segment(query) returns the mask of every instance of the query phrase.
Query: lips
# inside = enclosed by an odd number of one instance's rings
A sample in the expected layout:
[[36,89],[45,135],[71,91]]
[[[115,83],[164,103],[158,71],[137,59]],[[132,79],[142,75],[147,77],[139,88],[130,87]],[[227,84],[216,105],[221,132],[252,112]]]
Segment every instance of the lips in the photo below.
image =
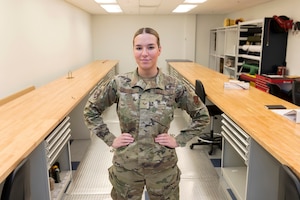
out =
[[146,63],[150,62],[150,60],[146,60],[145,59],[141,60],[142,63]]

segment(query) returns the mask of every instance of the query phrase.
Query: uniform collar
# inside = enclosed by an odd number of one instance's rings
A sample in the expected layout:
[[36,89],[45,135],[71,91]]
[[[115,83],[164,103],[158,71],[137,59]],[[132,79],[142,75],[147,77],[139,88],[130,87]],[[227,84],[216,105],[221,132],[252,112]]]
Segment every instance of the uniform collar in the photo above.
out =
[[151,84],[147,84],[138,74],[138,69],[136,69],[133,73],[133,75],[131,83],[131,87],[133,87],[137,86],[142,88],[145,89],[155,88],[164,89],[163,78],[163,74],[159,68],[158,69],[158,73],[154,79],[154,81],[151,81]]

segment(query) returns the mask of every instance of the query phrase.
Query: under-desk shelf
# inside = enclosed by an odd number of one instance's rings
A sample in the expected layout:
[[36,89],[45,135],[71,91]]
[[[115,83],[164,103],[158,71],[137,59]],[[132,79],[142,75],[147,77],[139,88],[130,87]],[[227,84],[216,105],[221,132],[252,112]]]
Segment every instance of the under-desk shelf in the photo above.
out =
[[248,164],[250,144],[251,144],[251,139],[248,134],[244,131],[233,121],[226,115],[222,113],[222,127],[221,125],[222,131],[221,131],[223,138],[222,165],[221,166],[222,175],[230,187],[233,191],[236,197],[241,200],[246,198],[247,178]]
[[246,186],[245,182],[247,175],[247,167],[229,167],[225,168],[222,168],[222,174],[227,183],[233,191],[237,198],[238,199],[243,199],[245,198],[246,190]]
[[72,176],[72,171],[62,171],[60,172],[61,182],[59,183],[55,183],[54,186],[54,190],[51,191],[51,199],[54,200],[58,200],[62,199],[63,195],[69,184]]

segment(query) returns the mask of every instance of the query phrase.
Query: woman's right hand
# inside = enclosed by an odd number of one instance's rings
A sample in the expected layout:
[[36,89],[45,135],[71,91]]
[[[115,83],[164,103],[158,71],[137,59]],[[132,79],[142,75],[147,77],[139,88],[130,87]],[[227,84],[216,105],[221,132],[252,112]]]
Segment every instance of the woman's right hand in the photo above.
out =
[[128,133],[122,133],[122,134],[114,139],[112,146],[115,150],[116,149],[123,146],[126,146],[134,142],[134,139],[132,135]]

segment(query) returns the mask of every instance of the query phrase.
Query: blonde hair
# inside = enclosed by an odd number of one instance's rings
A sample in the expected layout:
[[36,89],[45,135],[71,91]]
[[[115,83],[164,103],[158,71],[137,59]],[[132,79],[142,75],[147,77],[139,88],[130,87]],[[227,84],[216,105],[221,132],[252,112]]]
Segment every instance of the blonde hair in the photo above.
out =
[[158,33],[154,29],[147,27],[143,28],[140,28],[139,31],[138,29],[134,35],[133,39],[133,43],[134,45],[134,40],[136,37],[137,36],[144,33],[150,34],[154,35],[157,39],[157,44],[159,48],[160,46],[160,38]]

